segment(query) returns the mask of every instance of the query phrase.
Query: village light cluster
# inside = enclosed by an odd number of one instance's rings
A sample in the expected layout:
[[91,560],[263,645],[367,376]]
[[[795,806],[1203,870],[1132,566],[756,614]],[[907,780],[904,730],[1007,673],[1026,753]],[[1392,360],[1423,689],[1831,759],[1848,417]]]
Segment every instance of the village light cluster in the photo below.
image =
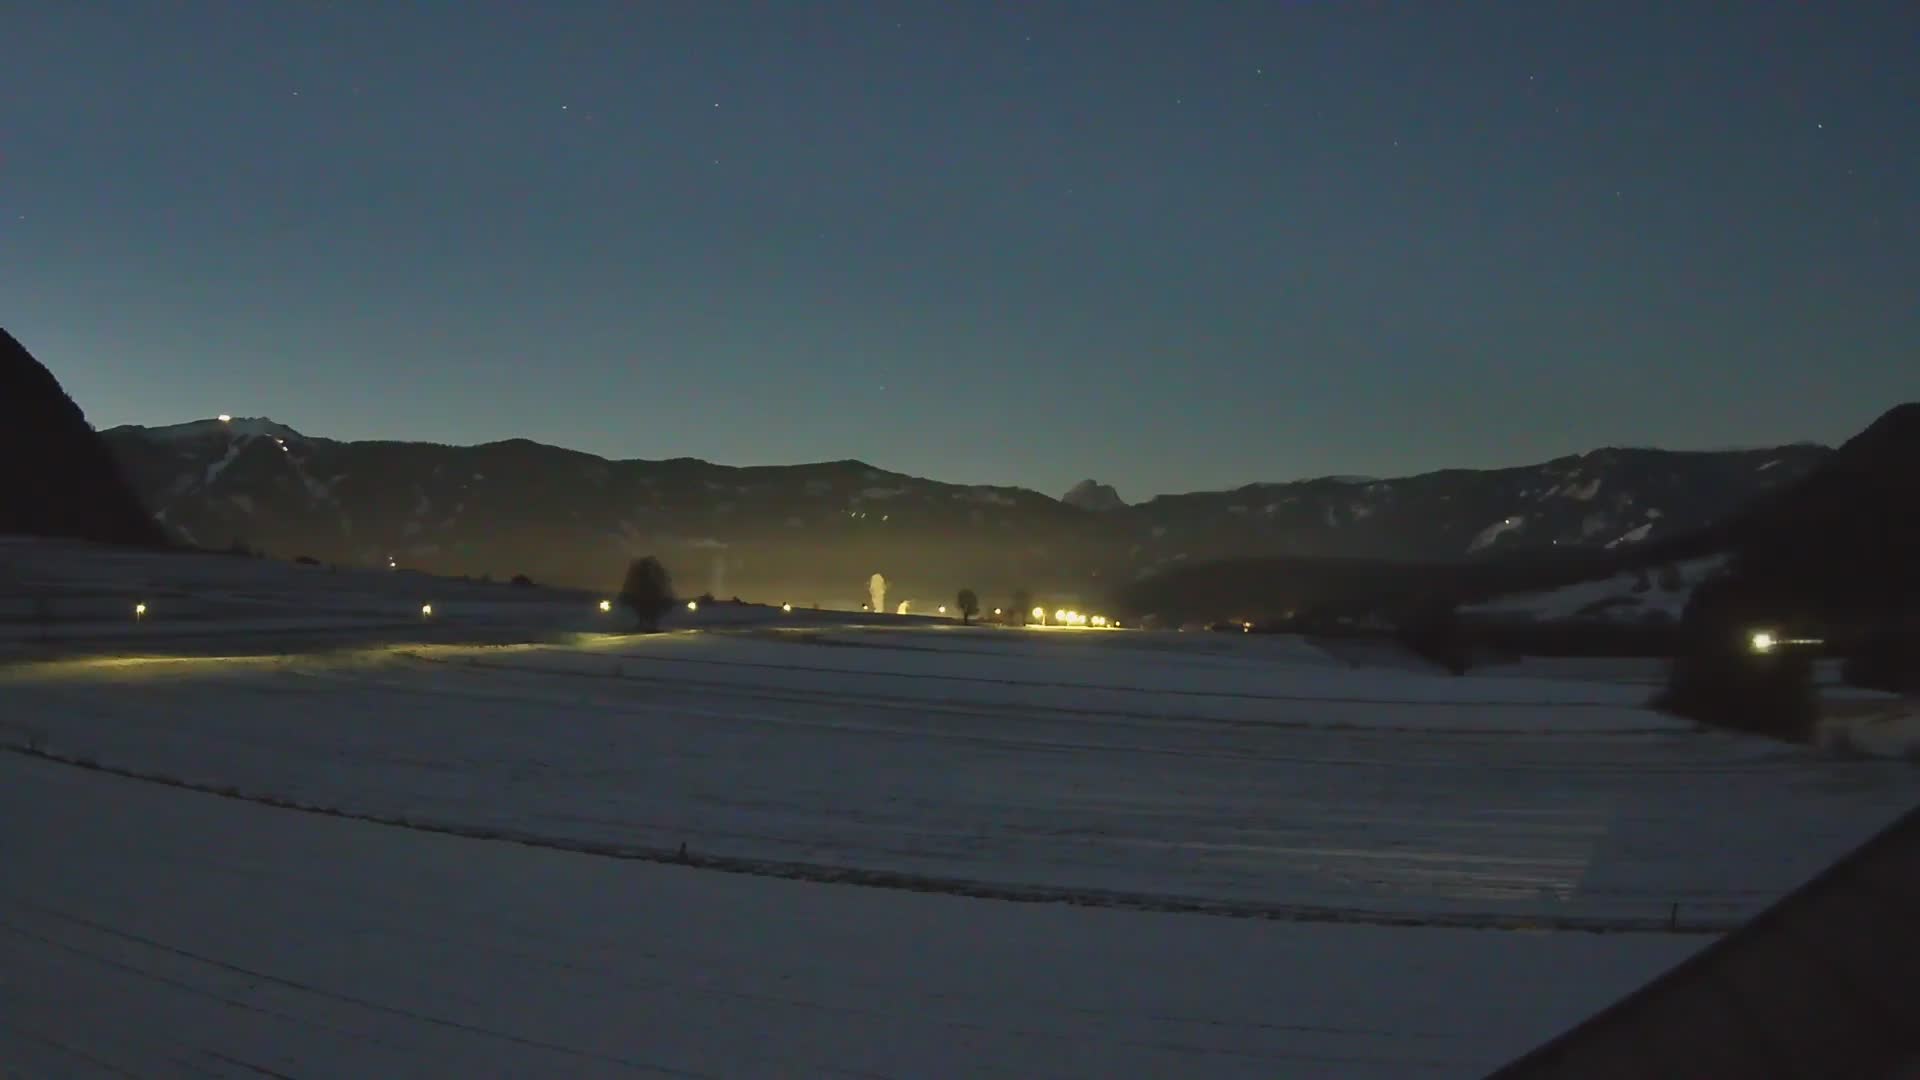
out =
[[1118,628],[1120,623],[1101,615],[1091,615],[1068,609],[1054,610],[1050,621],[1044,608],[1035,607],[1032,613],[1033,621],[1042,625],[1072,627]]

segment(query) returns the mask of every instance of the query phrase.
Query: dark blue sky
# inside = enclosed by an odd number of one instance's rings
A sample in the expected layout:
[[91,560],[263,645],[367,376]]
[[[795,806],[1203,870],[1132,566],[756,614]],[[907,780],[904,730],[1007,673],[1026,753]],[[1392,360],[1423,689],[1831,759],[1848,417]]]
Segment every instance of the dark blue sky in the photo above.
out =
[[471,442],[520,435],[613,456],[777,463],[847,457],[947,480],[1021,483],[1056,493],[1083,475],[1114,482],[1128,498],[1259,480],[1519,463],[1608,444],[1696,447],[1846,437],[1920,386],[1920,5],[1891,2],[1136,3],[308,2],[0,3],[0,321],[52,367],[98,425],[266,414],[316,435]]

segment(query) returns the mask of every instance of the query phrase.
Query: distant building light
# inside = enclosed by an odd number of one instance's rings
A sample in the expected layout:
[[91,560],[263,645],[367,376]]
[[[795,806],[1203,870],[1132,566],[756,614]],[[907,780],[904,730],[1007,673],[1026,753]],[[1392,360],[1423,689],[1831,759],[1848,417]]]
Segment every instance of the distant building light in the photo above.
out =
[[229,423],[232,419],[231,415],[223,413],[218,415],[218,420],[223,423]]

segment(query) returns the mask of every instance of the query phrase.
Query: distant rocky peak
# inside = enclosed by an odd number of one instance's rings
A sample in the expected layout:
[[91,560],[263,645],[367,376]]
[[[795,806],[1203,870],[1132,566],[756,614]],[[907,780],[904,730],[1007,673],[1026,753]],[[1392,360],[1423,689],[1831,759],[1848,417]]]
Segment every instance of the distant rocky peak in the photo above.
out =
[[1063,496],[1062,502],[1088,511],[1103,512],[1124,508],[1127,504],[1121,498],[1113,486],[1098,483],[1092,479],[1086,479],[1077,484]]

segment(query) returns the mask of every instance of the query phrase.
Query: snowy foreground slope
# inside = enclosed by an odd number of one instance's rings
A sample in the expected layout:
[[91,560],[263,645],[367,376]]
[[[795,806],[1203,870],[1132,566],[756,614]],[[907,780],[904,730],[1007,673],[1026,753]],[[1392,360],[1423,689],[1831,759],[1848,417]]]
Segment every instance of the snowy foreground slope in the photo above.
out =
[[1084,909],[789,882],[435,836],[185,792],[0,754],[0,813],[12,826],[0,899],[0,1059],[19,1076],[459,1076],[463,1077],[1472,1076],[1529,1046],[1693,950],[1704,938],[1351,927]]
[[[1645,672],[1615,664],[1542,663],[1453,679],[1386,656],[1343,661],[1298,638],[1010,630],[748,608],[687,614],[674,634],[608,634],[589,596],[381,575],[325,575],[244,560],[29,559],[15,546],[0,600],[55,595],[67,638],[3,619],[0,671],[0,1076],[255,1075],[1474,1076],[1532,1047],[1697,949],[1897,816],[1912,802],[1912,768],[1694,731],[1643,709]],[[195,615],[128,626],[115,599],[143,590]],[[403,618],[424,589],[442,609],[431,624]],[[332,630],[317,637],[312,612],[331,608]]]

